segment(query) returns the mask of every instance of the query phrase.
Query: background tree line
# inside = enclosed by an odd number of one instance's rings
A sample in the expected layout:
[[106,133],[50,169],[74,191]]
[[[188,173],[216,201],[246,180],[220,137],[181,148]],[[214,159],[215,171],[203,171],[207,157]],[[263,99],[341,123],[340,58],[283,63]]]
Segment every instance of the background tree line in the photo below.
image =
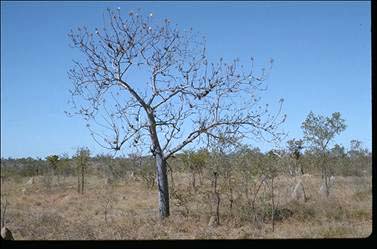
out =
[[[57,176],[65,177],[70,176],[76,176],[82,172],[77,170],[76,156],[70,158],[65,154],[57,157],[57,162],[52,164],[48,159],[36,158],[1,158],[1,178],[14,176],[27,177],[47,175],[53,170]],[[149,175],[153,179],[155,169],[151,165],[152,157],[149,156],[145,157],[119,157],[113,158],[109,155],[102,154],[88,157],[88,163],[87,174],[92,174],[112,178],[116,180],[128,177],[133,172],[134,176],[138,176],[146,181]],[[332,175],[351,176],[371,175],[371,152],[367,149],[362,147],[362,143],[357,140],[352,140],[348,150],[343,146],[339,144],[335,144],[330,150],[328,155],[331,166],[331,171]],[[204,149],[196,151],[188,150],[183,153],[179,154],[174,158],[170,159],[170,164],[174,166],[174,171],[181,172],[186,172],[192,174],[193,186],[200,181],[203,169],[210,166],[208,159],[216,153]],[[320,174],[320,169],[318,163],[320,159],[320,155],[317,151],[310,149],[303,151],[299,158],[292,156],[292,151],[288,148],[284,150],[276,150],[279,154],[284,165],[285,172],[288,174],[294,174],[298,172],[313,174]],[[268,152],[262,153],[259,148],[243,145],[235,152],[223,155],[223,157],[228,159],[232,167],[241,169],[237,162],[247,159],[256,167],[272,154]]]

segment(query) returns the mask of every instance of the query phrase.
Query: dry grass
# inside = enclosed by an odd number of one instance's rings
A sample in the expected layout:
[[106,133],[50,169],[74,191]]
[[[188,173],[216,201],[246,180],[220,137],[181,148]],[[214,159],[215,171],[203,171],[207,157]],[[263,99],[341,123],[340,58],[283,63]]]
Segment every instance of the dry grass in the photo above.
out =
[[[372,202],[371,177],[337,177],[336,183],[329,199],[319,195],[320,178],[315,176],[304,180],[305,189],[309,198],[308,202],[289,201],[289,194],[295,183],[293,178],[279,177],[276,182],[277,186],[276,196],[278,205],[277,219],[274,232],[272,232],[269,216],[262,222],[257,224],[250,218],[242,191],[235,191],[234,207],[231,214],[228,209],[226,195],[222,192],[220,227],[207,227],[210,216],[210,206],[205,192],[207,188],[201,187],[196,193],[190,187],[190,176],[183,173],[175,176],[177,193],[185,193],[186,204],[178,203],[176,199],[171,199],[171,216],[163,221],[158,220],[157,190],[148,190],[142,182],[135,181],[123,182],[112,185],[105,185],[103,179],[92,176],[87,177],[86,193],[82,196],[76,192],[76,178],[67,178],[59,185],[54,185],[48,191],[39,178],[34,185],[25,185],[28,179],[8,180],[2,183],[2,198],[7,198],[9,203],[5,220],[6,224],[11,230],[15,239],[37,240],[68,240],[77,239],[81,240],[92,239],[108,240],[127,239],[242,239],[267,238],[349,238],[369,236],[372,230]],[[209,183],[205,183],[209,190]],[[22,193],[23,187],[27,190]]]

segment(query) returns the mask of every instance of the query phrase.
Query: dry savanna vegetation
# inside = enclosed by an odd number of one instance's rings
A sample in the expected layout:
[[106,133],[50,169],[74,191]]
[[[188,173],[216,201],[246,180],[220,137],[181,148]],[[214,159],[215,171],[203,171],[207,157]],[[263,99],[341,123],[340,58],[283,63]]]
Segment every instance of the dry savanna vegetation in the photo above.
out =
[[[314,155],[306,154],[299,160],[305,174],[300,173],[299,167],[291,168],[293,159],[287,156],[277,159],[272,153],[264,154],[256,150],[245,149],[234,155],[221,155],[204,152],[187,152],[170,161],[172,171],[169,171],[171,208],[170,217],[161,220],[158,215],[158,205],[155,172],[153,166],[148,158],[131,159],[100,156],[88,160],[84,181],[85,190],[81,192],[81,180],[78,160],[61,158],[58,162],[59,167],[55,173],[49,170],[51,164],[46,160],[2,160],[2,180],[1,184],[2,221],[12,231],[14,239],[27,240],[80,240],[107,239],[111,240],[138,239],[243,239],[266,238],[356,238],[369,236],[372,228],[372,195],[370,158],[366,156],[357,158],[346,157],[333,159],[333,180],[329,196],[320,191],[322,182],[321,175],[315,165],[316,159]],[[278,165],[274,176],[269,169],[268,165]]]

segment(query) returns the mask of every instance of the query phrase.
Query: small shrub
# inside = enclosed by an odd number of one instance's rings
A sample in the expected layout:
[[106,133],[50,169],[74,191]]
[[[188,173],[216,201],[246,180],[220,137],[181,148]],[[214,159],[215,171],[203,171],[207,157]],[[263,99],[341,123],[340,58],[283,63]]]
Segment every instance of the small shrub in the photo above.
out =
[[338,226],[336,227],[329,227],[326,229],[322,231],[320,231],[320,236],[326,238],[340,238],[345,236],[345,235],[350,233],[349,228],[345,227]]
[[288,208],[284,207],[275,207],[273,210],[271,206],[265,206],[263,209],[261,208],[258,209],[257,212],[260,217],[262,217],[263,221],[266,223],[268,223],[272,221],[272,212],[274,209],[274,220],[277,221],[282,221],[289,218],[290,217],[294,214],[292,210]]
[[372,213],[370,211],[361,209],[357,209],[355,210],[349,211],[349,218],[360,220],[371,220],[372,218]]
[[294,218],[300,221],[305,221],[309,219],[313,219],[316,215],[317,214],[316,209],[316,207],[312,205],[314,204],[302,203],[297,201],[293,201],[289,203],[286,208],[292,212],[291,215]]
[[172,200],[174,205],[179,208],[179,207],[183,207],[185,209],[186,215],[188,215],[190,210],[189,208],[189,204],[192,202],[193,198],[193,197],[190,191],[188,190],[174,190],[171,194]]

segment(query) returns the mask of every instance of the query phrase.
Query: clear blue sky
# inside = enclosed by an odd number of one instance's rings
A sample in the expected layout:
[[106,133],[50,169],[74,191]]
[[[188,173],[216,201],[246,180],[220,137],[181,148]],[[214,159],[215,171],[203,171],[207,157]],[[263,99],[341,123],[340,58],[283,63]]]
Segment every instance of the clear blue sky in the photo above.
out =
[[[253,56],[260,65],[267,63],[270,58],[274,58],[274,65],[268,81],[269,91],[265,98],[265,102],[273,104],[282,97],[285,99],[284,110],[288,117],[283,127],[290,137],[302,137],[301,124],[310,111],[326,116],[336,111],[341,112],[348,126],[345,132],[336,138],[336,142],[348,147],[351,139],[360,139],[367,148],[371,149],[371,59],[370,2],[194,2],[39,2],[1,2],[1,7],[1,157],[44,157],[51,154],[73,153],[78,146],[87,146],[95,153],[103,151],[93,141],[83,121],[79,118],[68,118],[63,112],[68,109],[69,90],[72,85],[67,76],[67,72],[72,65],[72,59],[77,57],[77,52],[69,47],[70,42],[67,35],[70,29],[83,25],[93,28],[101,26],[102,14],[107,7],[113,8],[120,7],[123,13],[140,8],[146,13],[153,12],[156,18],[169,18],[183,29],[191,27],[207,37],[207,47],[211,58],[227,58],[240,57],[243,61]],[[264,143],[253,143],[265,150],[272,146]]]

